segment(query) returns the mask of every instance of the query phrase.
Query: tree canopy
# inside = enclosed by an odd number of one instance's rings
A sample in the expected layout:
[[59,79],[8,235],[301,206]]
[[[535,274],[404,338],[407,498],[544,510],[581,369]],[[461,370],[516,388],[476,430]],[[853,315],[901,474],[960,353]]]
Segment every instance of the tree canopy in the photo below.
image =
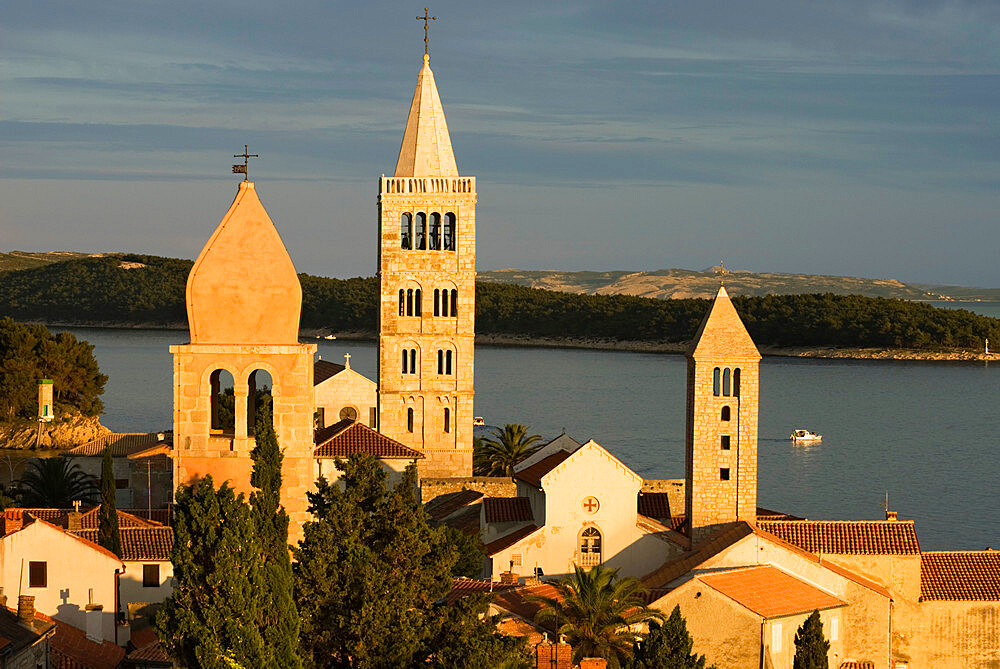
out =
[[542,436],[535,434],[528,434],[529,428],[520,424],[507,424],[502,428],[492,428],[492,434],[474,443],[473,463],[474,473],[480,476],[513,476],[515,465],[538,451],[541,446]]
[[102,461],[101,488],[101,505],[99,513],[98,544],[109,550],[118,556],[122,557],[122,548],[116,503],[116,482],[113,470],[113,461],[110,449],[106,447]]
[[[628,669],[706,669],[706,660],[704,655],[699,655],[693,652],[693,641],[687,630],[685,618],[681,615],[679,606],[675,606],[670,615],[662,625],[657,621],[650,621],[647,634],[636,643],[633,656]],[[715,669],[714,665],[707,669]]]
[[793,669],[828,669],[828,653],[830,645],[823,632],[823,626],[818,609],[814,611],[798,629],[794,638],[795,652],[793,660]]
[[27,507],[60,508],[70,508],[75,500],[79,500],[85,504],[94,503],[101,497],[94,478],[84,473],[78,464],[68,457],[34,458],[29,461],[15,491],[20,505]]
[[32,419],[38,416],[38,380],[44,378],[54,380],[54,401],[73,406],[85,415],[96,416],[104,409],[100,398],[108,378],[100,372],[91,344],[77,339],[73,334],[64,332],[54,335],[44,326],[18,323],[7,317],[0,320],[0,420],[10,420],[16,418]]

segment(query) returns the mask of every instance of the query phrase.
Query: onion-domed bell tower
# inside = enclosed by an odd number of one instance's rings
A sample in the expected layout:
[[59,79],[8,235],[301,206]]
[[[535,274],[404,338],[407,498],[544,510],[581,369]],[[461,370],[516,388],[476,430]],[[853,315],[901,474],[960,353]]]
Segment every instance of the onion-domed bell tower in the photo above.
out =
[[379,278],[380,290],[378,391],[380,432],[425,454],[419,465],[422,477],[469,477],[472,472],[476,253],[475,212],[477,198],[475,177],[459,176],[445,117],[427,54],[424,53],[394,174],[379,179]]
[[306,493],[312,487],[312,446],[313,358],[317,346],[298,342],[302,293],[296,271],[276,229],[258,197],[253,181],[240,182],[236,198],[194,263],[186,285],[186,302],[190,333],[190,344],[171,346],[174,369],[173,465],[175,485],[189,484],[209,474],[219,486],[225,480],[239,492],[250,492],[255,423],[259,416],[258,405],[270,392],[274,427],[283,456],[281,501],[290,517],[289,535],[292,542],[301,537],[301,524],[308,518]]

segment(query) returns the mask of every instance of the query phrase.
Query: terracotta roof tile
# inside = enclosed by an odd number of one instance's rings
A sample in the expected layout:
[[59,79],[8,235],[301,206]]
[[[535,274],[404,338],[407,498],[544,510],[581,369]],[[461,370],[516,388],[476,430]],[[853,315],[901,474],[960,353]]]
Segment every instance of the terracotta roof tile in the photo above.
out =
[[123,457],[157,444],[161,439],[163,433],[112,433],[86,443],[63,453],[64,456],[103,456],[105,449],[109,447],[113,457]]
[[843,662],[839,665],[839,669],[876,669],[876,664],[872,661],[864,661],[848,660]]
[[753,612],[765,618],[779,617],[817,610],[845,606],[844,602],[770,565],[761,566],[707,574],[699,576],[699,580]]
[[56,631],[51,641],[53,666],[62,669],[115,669],[125,655],[125,650],[109,641],[97,642],[88,640],[84,631],[57,620],[53,620],[56,625]]
[[543,635],[536,626],[519,618],[512,618],[502,619],[497,626],[497,632],[508,636],[525,637],[528,647],[534,647],[543,641]]
[[552,584],[543,583],[538,585],[522,586],[501,592],[495,596],[494,601],[495,605],[527,621],[533,621],[536,614],[542,608],[541,604],[529,600],[530,597],[536,596],[560,599],[559,592]]
[[457,600],[470,595],[477,594],[486,594],[497,593],[517,587],[510,584],[503,584],[486,579],[454,578],[452,588],[445,597],[445,601],[450,604]]
[[314,362],[314,385],[318,385],[324,381],[346,369],[347,368],[343,365],[323,360],[318,360]]
[[761,529],[803,549],[812,553],[825,554],[870,554],[917,555],[920,551],[913,521],[828,521],[795,520],[791,521],[759,521],[758,525]]
[[486,523],[529,522],[534,520],[530,500],[526,497],[499,498],[495,497],[488,497],[483,500]]
[[558,451],[522,470],[515,473],[514,477],[532,485],[536,487],[541,487],[541,478],[543,477],[573,454],[566,451]]
[[[173,528],[162,527],[124,527],[120,528],[123,561],[169,561],[173,544]],[[96,544],[99,529],[86,529],[73,533]]]
[[745,522],[740,521],[729,525],[698,546],[695,550],[686,552],[676,558],[668,561],[658,568],[641,579],[645,586],[652,591],[664,589],[671,582],[683,576],[698,566],[740,540],[753,534],[753,528]]
[[790,520],[804,520],[804,518],[781,512],[771,510],[761,507],[757,507],[756,514],[757,520],[758,522],[767,521]]
[[985,551],[960,551],[926,552],[921,554],[921,600],[984,601],[1000,601],[1000,551],[987,550]]
[[664,492],[640,492],[637,498],[637,508],[639,514],[662,521],[669,521],[671,515],[668,493]]
[[542,528],[535,525],[528,525],[489,543],[484,546],[487,556],[491,556],[517,543]]
[[362,423],[349,419],[344,419],[330,426],[316,431],[314,457],[319,458],[328,458],[345,457],[357,453],[383,458],[396,459],[422,459],[424,455],[382,434]]
[[481,503],[477,503],[465,507],[445,518],[440,524],[453,528],[468,536],[478,536],[481,529]]
[[475,490],[464,490],[453,493],[439,495],[423,506],[431,520],[435,522],[440,522],[457,511],[479,500],[483,497],[483,493]]
[[[3,511],[5,526],[7,519],[16,520],[23,519],[23,514],[27,513],[32,516],[63,528],[68,528],[69,515],[74,509],[42,508],[8,508]],[[148,527],[162,524],[154,520],[148,520],[132,513],[119,509],[117,511],[119,527]],[[81,511],[80,522],[81,529],[95,529],[99,527],[99,513],[101,506],[97,505]],[[153,510],[153,516],[159,510],[164,516],[168,513],[167,509]],[[142,509],[141,514],[147,515],[146,511]]]
[[21,530],[25,529],[36,523],[40,523],[65,534],[97,551],[119,562],[120,558],[110,551],[94,542],[80,536],[78,532],[72,532],[62,527],[41,519],[35,517],[28,513],[24,521]]

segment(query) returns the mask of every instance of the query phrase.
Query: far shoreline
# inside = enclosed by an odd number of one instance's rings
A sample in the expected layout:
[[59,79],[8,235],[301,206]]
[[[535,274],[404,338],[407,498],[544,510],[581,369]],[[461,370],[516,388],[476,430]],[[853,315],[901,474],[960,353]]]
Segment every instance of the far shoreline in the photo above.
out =
[[[924,362],[986,362],[1000,360],[1000,354],[965,350],[923,350],[876,347],[868,348],[841,348],[829,346],[805,347],[774,347],[760,346],[762,356],[794,358]],[[502,347],[555,348],[647,353],[673,354],[678,355],[686,353],[690,342],[666,342],[628,341],[593,338],[551,337],[534,337],[525,335],[491,334],[478,333],[475,344]],[[189,329],[186,324],[77,323],[61,322],[23,321],[46,325],[51,328],[62,328],[179,331]],[[377,341],[376,333],[353,331],[332,333],[327,329],[303,328],[298,335],[305,340],[325,340],[332,334],[333,340],[358,341]]]

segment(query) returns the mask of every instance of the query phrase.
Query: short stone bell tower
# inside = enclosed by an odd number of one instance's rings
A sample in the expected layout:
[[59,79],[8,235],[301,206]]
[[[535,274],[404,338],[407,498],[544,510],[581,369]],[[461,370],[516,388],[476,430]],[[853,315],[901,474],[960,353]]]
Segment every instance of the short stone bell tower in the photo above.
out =
[[757,503],[758,375],[760,355],[737,313],[724,287],[721,287],[708,313],[702,322],[688,356],[687,374],[686,485],[686,511],[692,543],[696,544],[710,536],[724,524],[740,520],[755,524]]
[[379,269],[380,291],[378,391],[380,432],[425,454],[418,466],[422,476],[441,477],[471,476],[472,470],[472,448],[474,377],[476,216],[476,178],[459,176],[443,110],[426,53],[414,93],[394,176],[379,179]]
[[313,357],[317,346],[297,343],[302,291],[295,269],[276,229],[260,201],[253,182],[242,181],[233,204],[201,252],[188,277],[186,296],[191,343],[169,347],[174,359],[174,433],[173,460],[175,485],[188,484],[210,474],[218,486],[225,480],[238,491],[249,492],[257,401],[261,391],[269,384],[274,425],[280,447],[284,452],[282,502],[290,518],[290,541],[301,539],[301,525],[308,518],[306,493],[312,486]]

